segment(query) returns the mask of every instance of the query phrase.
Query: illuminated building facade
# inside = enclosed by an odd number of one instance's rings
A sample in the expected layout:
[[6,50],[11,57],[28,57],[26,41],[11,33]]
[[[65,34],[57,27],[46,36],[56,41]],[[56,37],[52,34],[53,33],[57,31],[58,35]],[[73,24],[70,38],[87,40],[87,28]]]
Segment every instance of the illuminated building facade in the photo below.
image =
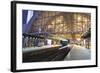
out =
[[[38,34],[36,35],[41,36],[45,38],[48,38],[52,40],[52,44],[58,44],[60,43],[59,40],[64,39],[69,39],[71,44],[76,44],[81,45],[86,47],[87,46],[86,43],[89,42],[89,44],[91,39],[87,41],[86,38],[81,38],[84,33],[91,28],[91,14],[89,13],[85,13],[69,12],[64,12],[48,11],[34,11],[34,15],[35,14],[31,24],[31,26],[28,30],[27,33],[36,33]],[[37,33],[43,33],[45,34],[40,35]],[[42,39],[39,41],[43,41],[46,39]],[[33,46],[33,42],[30,46]],[[32,42],[31,40],[29,43]],[[31,37],[30,40],[32,39]],[[88,48],[90,48],[89,46]]]

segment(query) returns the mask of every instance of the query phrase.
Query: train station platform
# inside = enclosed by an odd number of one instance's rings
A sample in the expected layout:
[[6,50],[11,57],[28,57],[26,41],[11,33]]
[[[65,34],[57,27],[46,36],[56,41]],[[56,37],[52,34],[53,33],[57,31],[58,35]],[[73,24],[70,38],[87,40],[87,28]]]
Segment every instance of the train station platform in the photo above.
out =
[[68,54],[64,59],[65,60],[84,60],[91,59],[91,50],[81,46],[77,45],[73,45],[71,50]]
[[39,62],[54,61],[62,61],[66,60],[64,61],[73,60],[84,60],[91,59],[91,53],[90,49],[88,49],[78,45],[69,45],[65,46],[57,45],[47,45],[45,46],[37,47],[23,48],[23,62]]

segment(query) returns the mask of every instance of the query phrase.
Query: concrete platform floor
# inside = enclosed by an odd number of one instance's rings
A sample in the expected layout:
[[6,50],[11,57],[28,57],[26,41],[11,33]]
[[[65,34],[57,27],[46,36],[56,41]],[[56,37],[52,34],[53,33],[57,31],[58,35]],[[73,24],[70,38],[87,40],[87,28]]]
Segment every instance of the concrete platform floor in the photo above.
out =
[[72,45],[71,47],[73,48],[71,50],[68,54],[64,59],[65,60],[86,60],[91,59],[91,49],[88,49],[84,47],[77,45]]

